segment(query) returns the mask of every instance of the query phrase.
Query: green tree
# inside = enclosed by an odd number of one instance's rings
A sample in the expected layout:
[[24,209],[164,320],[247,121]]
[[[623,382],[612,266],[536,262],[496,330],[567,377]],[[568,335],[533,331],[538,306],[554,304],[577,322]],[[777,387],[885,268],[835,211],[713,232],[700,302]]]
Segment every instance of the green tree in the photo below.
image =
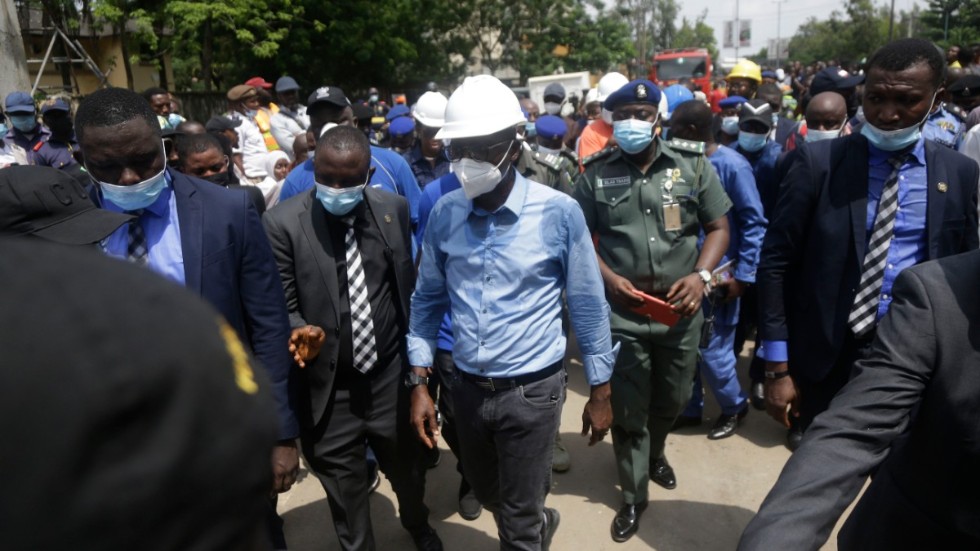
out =
[[707,9],[693,21],[688,20],[686,17],[682,18],[682,22],[676,33],[673,42],[673,47],[678,48],[690,48],[694,47],[707,49],[713,60],[718,60],[718,55],[717,44],[713,28],[705,22],[707,15]]

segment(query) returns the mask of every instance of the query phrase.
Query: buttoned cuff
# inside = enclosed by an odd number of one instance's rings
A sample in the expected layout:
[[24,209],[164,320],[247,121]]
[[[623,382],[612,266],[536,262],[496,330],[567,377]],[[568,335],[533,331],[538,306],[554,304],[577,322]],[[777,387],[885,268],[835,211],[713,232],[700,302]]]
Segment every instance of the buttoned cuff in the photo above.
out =
[[610,380],[618,353],[622,344],[617,342],[609,352],[603,354],[589,355],[582,355],[582,360],[587,381],[592,386],[604,384]]
[[771,362],[788,362],[788,346],[787,341],[768,341],[764,340],[761,347],[758,351],[757,355],[766,361]]
[[426,339],[409,334],[407,338],[408,354],[409,363],[413,367],[422,367],[427,368],[433,366],[433,361],[437,346],[437,339]]

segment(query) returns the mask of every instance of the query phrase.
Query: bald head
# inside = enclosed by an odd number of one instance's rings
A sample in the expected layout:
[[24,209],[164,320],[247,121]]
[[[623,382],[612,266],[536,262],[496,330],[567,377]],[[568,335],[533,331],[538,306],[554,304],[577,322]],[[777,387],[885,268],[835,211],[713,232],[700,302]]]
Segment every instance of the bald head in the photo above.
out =
[[686,101],[677,106],[671,116],[671,127],[670,134],[672,138],[676,138],[693,141],[699,141],[709,143],[713,141],[711,133],[712,123],[712,112],[708,105],[700,101]]
[[807,107],[805,116],[808,129],[825,130],[839,130],[847,120],[847,103],[843,96],[835,92],[823,92],[813,97]]

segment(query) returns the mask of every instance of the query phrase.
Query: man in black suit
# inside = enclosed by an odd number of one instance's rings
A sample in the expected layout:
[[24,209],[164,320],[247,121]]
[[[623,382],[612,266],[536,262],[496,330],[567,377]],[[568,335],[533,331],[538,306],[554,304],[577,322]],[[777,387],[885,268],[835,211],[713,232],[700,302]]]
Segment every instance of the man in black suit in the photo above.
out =
[[849,379],[854,361],[866,355],[875,334],[875,323],[886,313],[891,300],[891,287],[899,271],[923,261],[977,249],[977,163],[921,138],[920,128],[941,88],[945,67],[942,56],[929,41],[905,38],[882,47],[869,59],[863,108],[867,121],[859,134],[804,145],[781,185],[780,196],[764,241],[758,276],[761,317],[762,356],[766,359],[766,395],[768,414],[789,427],[789,416],[798,416],[803,431]]
[[875,473],[870,485],[838,535],[839,550],[980,549],[980,513],[977,496],[980,492],[980,425],[976,422],[980,403],[980,301],[980,252],[974,251],[909,268],[898,277],[889,314],[882,321],[868,357],[856,363],[854,377],[812,425],[800,449],[789,460],[777,482],[741,538],[739,550],[818,549],[826,541],[837,520],[863,486],[869,473]]
[[297,400],[303,453],[325,489],[341,547],[346,550],[373,551],[376,547],[370,524],[365,441],[372,447],[398,498],[401,521],[420,550],[442,550],[440,539],[428,523],[428,510],[424,504],[424,470],[421,466],[421,444],[409,430],[409,390],[401,382],[407,368],[406,345],[410,299],[415,279],[408,205],[405,198],[366,186],[372,173],[370,144],[364,134],[351,126],[330,128],[319,141],[313,163],[315,187],[280,204],[266,214],[264,221],[279,267],[293,331],[290,346],[301,369],[296,379],[302,396]]

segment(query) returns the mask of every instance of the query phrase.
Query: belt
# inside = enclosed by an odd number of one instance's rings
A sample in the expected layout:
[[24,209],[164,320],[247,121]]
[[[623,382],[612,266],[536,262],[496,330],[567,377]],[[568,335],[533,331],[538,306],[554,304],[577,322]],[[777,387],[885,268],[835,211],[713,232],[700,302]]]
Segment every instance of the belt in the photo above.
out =
[[458,369],[457,370],[462,378],[475,384],[483,389],[493,392],[513,389],[518,387],[536,382],[544,379],[560,371],[563,367],[563,362],[559,361],[538,371],[524,375],[507,378],[493,378],[477,376]]

